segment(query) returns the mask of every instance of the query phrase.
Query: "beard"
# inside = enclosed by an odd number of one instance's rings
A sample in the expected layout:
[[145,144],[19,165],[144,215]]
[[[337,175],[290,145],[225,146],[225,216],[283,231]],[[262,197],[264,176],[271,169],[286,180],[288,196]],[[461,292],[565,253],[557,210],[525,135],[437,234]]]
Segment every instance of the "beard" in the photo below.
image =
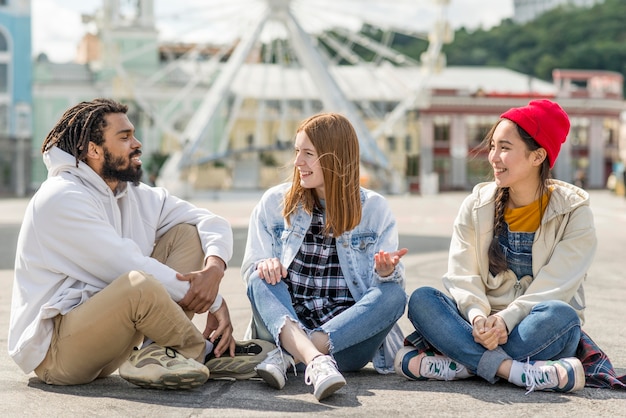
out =
[[135,186],[139,185],[143,173],[141,167],[135,168],[131,162],[132,157],[141,155],[141,151],[137,150],[129,155],[128,159],[121,157],[115,157],[110,153],[106,147],[103,147],[104,155],[104,162],[102,170],[102,175],[105,180],[110,180],[126,182],[132,182]]

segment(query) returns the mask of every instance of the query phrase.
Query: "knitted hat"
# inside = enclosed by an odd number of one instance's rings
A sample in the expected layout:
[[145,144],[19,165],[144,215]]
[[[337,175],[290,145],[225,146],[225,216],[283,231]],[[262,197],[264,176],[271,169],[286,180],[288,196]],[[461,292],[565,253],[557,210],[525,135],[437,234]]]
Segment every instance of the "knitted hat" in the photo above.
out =
[[546,150],[551,169],[553,167],[559,153],[561,146],[565,141],[570,128],[570,122],[568,116],[565,112],[557,103],[544,99],[530,101],[528,105],[523,107],[513,108],[503,113],[500,117],[508,119],[514,122],[527,132],[540,146]]

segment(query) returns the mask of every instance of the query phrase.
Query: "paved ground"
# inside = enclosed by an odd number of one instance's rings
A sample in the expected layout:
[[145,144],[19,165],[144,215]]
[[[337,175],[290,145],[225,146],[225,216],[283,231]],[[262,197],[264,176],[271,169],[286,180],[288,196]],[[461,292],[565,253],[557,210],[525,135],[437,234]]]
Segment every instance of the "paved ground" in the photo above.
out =
[[[626,391],[587,388],[575,394],[533,393],[525,395],[524,390],[507,383],[489,384],[479,379],[451,382],[410,382],[395,375],[380,376],[369,367],[361,372],[346,375],[348,384],[333,396],[320,403],[312,396],[312,389],[304,384],[302,375],[290,377],[285,390],[277,391],[258,381],[230,382],[210,382],[194,391],[166,392],[136,388],[116,375],[87,385],[68,387],[45,386],[33,375],[24,375],[8,356],[6,349],[0,349],[0,416],[50,416],[54,417],[113,416],[163,417],[176,416],[298,416],[315,414],[321,416],[452,416],[528,417],[535,416],[599,417],[626,416]],[[593,191],[592,203],[599,240],[599,250],[586,283],[588,304],[586,330],[607,353],[620,374],[626,374],[626,328],[624,324],[626,291],[626,199],[604,191]],[[411,250],[404,260],[407,267],[407,292],[425,284],[441,288],[440,276],[445,272],[447,250],[453,218],[465,193],[448,193],[435,196],[392,196],[389,200],[398,219],[401,244]],[[214,194],[194,201],[231,220],[235,233],[235,254],[222,286],[222,292],[229,302],[237,339],[242,337],[250,312],[239,270],[246,234],[248,217],[259,193],[231,195]],[[0,199],[0,334],[0,345],[6,348],[12,278],[13,257],[18,227],[27,200]],[[410,331],[408,320],[404,316],[400,322],[406,333]]]

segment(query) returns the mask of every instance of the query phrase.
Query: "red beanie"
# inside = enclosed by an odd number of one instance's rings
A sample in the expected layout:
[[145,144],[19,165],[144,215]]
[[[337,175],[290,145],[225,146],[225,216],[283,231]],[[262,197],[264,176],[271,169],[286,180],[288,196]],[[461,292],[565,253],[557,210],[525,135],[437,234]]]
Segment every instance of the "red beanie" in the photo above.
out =
[[546,150],[551,169],[553,167],[559,153],[561,146],[565,141],[570,128],[570,122],[568,116],[565,112],[557,103],[545,99],[530,101],[528,105],[523,107],[513,108],[503,113],[500,117],[508,119],[514,122],[527,132],[540,146]]

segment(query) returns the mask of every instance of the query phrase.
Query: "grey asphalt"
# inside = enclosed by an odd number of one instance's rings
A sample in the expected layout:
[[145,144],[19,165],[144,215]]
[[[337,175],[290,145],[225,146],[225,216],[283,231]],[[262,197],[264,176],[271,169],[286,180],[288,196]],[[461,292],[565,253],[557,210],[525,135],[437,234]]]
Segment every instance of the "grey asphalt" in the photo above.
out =
[[[260,381],[210,381],[200,388],[189,391],[164,391],[141,389],[128,383],[116,374],[86,385],[64,387],[43,385],[33,374],[25,375],[9,357],[6,348],[13,274],[12,269],[16,238],[27,199],[0,199],[0,346],[0,417],[74,417],[93,416],[116,417],[133,416],[137,417],[308,416],[451,416],[528,417],[541,416],[562,417],[603,417],[626,416],[626,391],[587,388],[574,394],[536,392],[526,395],[524,389],[502,382],[492,385],[478,379],[449,382],[410,382],[396,375],[379,375],[369,366],[360,372],[346,374],[347,385],[322,402],[315,401],[311,387],[305,385],[302,373],[297,376],[290,375],[286,387],[279,392]],[[587,308],[585,329],[609,356],[619,374],[626,374],[626,227],[626,199],[606,191],[592,191],[592,204],[599,241],[598,252],[586,282]],[[440,279],[446,268],[447,251],[453,219],[466,192],[455,192],[429,196],[389,196],[389,201],[398,220],[401,245],[409,248],[410,252],[404,259],[407,270],[407,292],[424,285],[442,288]],[[249,214],[261,193],[213,193],[192,201],[229,219],[235,232],[235,253],[220,290],[229,304],[237,338],[241,340],[251,312],[239,273]],[[399,322],[407,334],[412,328],[405,315]],[[200,317],[195,320],[200,328],[204,318]]]

